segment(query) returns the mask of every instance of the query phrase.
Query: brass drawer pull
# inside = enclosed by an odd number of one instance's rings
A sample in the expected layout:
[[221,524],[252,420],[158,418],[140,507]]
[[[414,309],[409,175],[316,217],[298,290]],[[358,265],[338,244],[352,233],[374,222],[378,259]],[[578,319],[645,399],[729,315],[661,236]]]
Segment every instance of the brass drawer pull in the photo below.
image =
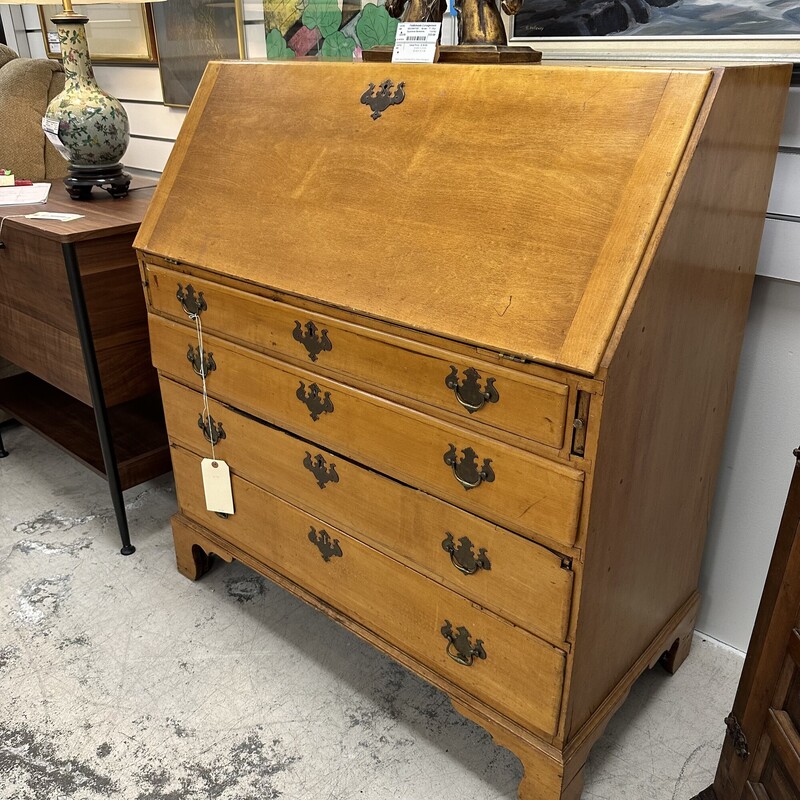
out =
[[207,310],[207,304],[201,291],[196,295],[192,284],[187,284],[185,291],[182,284],[178,283],[178,289],[176,293],[176,297],[181,303],[183,310],[189,317],[193,319],[200,315],[201,312]]
[[494,385],[496,378],[486,378],[485,389],[481,389],[480,382],[481,376],[475,368],[468,368],[464,371],[465,379],[459,384],[458,368],[450,364],[451,373],[445,379],[445,385],[453,391],[458,402],[470,413],[480,410],[487,402],[496,403],[500,400],[499,394]]
[[487,657],[482,640],[478,639],[473,646],[471,639],[471,635],[465,627],[458,627],[454,634],[452,624],[449,620],[445,620],[445,624],[441,629],[441,633],[448,643],[446,652],[448,656],[459,664],[468,667],[472,666],[475,658],[486,659]]
[[484,459],[482,466],[479,470],[477,463],[478,456],[473,449],[469,447],[462,450],[463,458],[459,461],[456,456],[456,446],[451,443],[448,450],[443,457],[445,463],[452,468],[453,474],[457,481],[467,490],[480,486],[482,482],[492,483],[495,479],[495,474],[491,466],[491,459]]
[[307,391],[304,383],[300,380],[300,384],[296,394],[297,398],[308,408],[311,417],[313,421],[317,421],[322,413],[331,413],[335,410],[330,397],[330,393],[326,391],[322,398],[320,387],[315,383],[310,384]]
[[207,441],[215,445],[221,440],[226,438],[226,433],[223,428],[222,423],[217,423],[210,414],[208,419],[204,421],[203,413],[201,412],[198,419],[198,425]]
[[324,529],[320,530],[319,535],[312,525],[308,534],[308,540],[318,548],[324,561],[328,562],[334,557],[343,557],[343,552],[340,546],[338,539],[331,540],[330,535]]
[[199,346],[196,348],[190,344],[187,351],[187,360],[191,363],[194,373],[201,377],[207,377],[210,372],[216,370],[216,364],[213,358],[213,353],[204,353],[203,349]]
[[317,481],[318,486],[323,490],[327,483],[338,483],[339,477],[334,463],[327,467],[325,459],[320,453],[312,457],[310,452],[306,451],[306,456],[303,461],[303,466],[313,474]]
[[491,563],[485,548],[480,548],[478,556],[474,555],[472,542],[465,536],[460,538],[458,546],[456,546],[453,535],[447,531],[446,537],[442,543],[443,550],[449,553],[453,566],[465,575],[474,575],[479,569],[491,570]]
[[329,338],[327,329],[324,329],[320,332],[313,321],[306,322],[305,326],[301,325],[300,321],[296,320],[294,329],[292,335],[295,340],[304,346],[307,351],[309,357],[314,363],[317,359],[320,352],[327,351],[331,351],[333,346]]

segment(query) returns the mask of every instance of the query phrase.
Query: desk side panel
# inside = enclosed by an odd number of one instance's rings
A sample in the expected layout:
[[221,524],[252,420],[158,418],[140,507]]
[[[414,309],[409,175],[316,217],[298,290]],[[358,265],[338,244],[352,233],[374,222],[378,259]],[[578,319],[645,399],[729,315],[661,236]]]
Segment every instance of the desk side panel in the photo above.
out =
[[696,589],[702,553],[748,307],[791,71],[787,65],[725,69],[712,93],[713,99],[683,179],[654,250],[650,267],[639,276],[607,362],[608,371],[589,516],[585,571],[578,617],[567,731],[573,736],[612,691],[624,692],[637,676],[629,674],[634,663]]

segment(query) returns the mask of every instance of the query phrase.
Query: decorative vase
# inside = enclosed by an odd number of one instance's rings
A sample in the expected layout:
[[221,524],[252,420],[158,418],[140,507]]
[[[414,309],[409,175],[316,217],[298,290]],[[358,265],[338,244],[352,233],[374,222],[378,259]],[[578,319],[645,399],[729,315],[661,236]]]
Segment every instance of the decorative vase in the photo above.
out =
[[129,144],[129,124],[126,112],[119,101],[101,89],[96,82],[92,68],[84,26],[88,21],[88,17],[72,12],[65,12],[54,17],[53,22],[57,25],[66,79],[64,90],[49,103],[43,122],[43,127],[50,140],[70,163],[68,177],[63,180],[72,199],[88,199],[93,186],[103,187],[114,197],[121,197],[127,194],[131,178],[123,169],[120,162]]

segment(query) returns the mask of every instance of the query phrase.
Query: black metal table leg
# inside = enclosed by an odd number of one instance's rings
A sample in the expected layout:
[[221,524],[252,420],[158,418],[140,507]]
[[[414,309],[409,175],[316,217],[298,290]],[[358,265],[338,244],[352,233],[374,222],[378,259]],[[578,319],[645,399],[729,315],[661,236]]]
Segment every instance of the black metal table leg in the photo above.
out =
[[5,450],[2,437],[2,429],[0,429],[0,458],[4,458],[8,456],[9,454],[7,450]]
[[122,544],[121,553],[126,556],[135,552],[135,548],[130,541],[128,525],[111,431],[108,412],[101,382],[92,332],[80,275],[76,249],[72,243],[64,243],[62,247],[75,315],[90,391],[105,469]]

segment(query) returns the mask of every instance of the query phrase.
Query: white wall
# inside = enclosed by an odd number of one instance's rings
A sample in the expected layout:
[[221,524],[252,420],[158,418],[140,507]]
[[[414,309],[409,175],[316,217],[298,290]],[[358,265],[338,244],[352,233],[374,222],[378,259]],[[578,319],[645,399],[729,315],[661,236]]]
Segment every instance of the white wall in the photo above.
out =
[[700,630],[739,649],[746,650],[759,603],[795,461],[791,451],[800,444],[800,282],[800,89],[791,89],[753,295],[715,499],[701,578],[701,592],[705,595],[698,624]]
[[[800,339],[800,88],[791,91],[762,249],[714,507],[701,580],[704,601],[698,625],[703,632],[742,650],[746,648],[763,586],[793,466],[792,449],[800,443]],[[131,121],[132,141],[124,162],[131,168],[161,172],[185,116],[185,110],[164,107],[158,67],[97,67],[99,84],[124,102]],[[263,10],[259,0],[246,0],[244,17],[248,57],[265,57]],[[24,25],[17,25],[20,50],[28,48],[31,56],[45,56],[38,15],[35,6],[22,6]],[[0,7],[9,34],[10,7]]]

